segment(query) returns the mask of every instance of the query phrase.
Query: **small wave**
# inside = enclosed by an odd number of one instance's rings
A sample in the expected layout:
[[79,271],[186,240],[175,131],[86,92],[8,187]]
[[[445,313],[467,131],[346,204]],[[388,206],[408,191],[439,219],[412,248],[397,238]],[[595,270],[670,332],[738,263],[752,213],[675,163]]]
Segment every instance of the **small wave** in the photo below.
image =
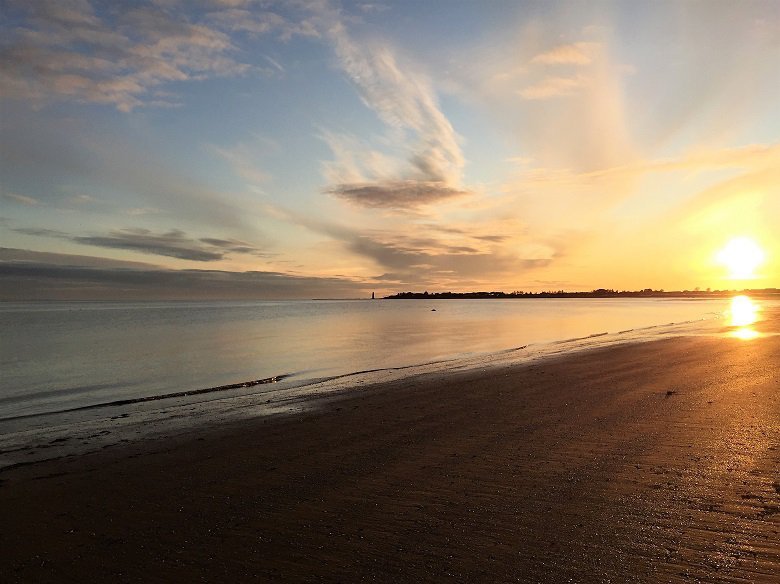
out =
[[608,332],[602,332],[598,333],[595,333],[585,336],[558,340],[549,342],[551,345],[555,345],[568,344],[579,341],[582,341],[594,338],[605,336],[611,334]]
[[259,385],[276,383],[289,377],[289,373],[276,376],[207,388],[132,398],[99,403],[53,411],[20,415],[0,418],[0,421],[5,421],[81,411],[110,407],[115,407],[162,400],[185,397],[251,387]]
[[[72,396],[103,390],[112,389],[116,389],[124,386],[126,389],[128,385],[117,382],[78,386],[76,387],[62,387],[58,389],[53,389],[41,391],[37,391],[34,395],[36,399],[58,397],[64,395]],[[27,394],[23,393],[18,395],[13,395],[5,397],[0,397],[0,405],[11,404],[28,401],[29,397]]]
[[380,368],[355,371],[347,373],[310,379],[296,387],[306,387],[336,380],[367,374],[396,371],[400,371],[434,365],[449,363],[453,363],[461,360],[461,358],[456,357],[454,358],[437,360],[426,362],[400,366],[393,366]]

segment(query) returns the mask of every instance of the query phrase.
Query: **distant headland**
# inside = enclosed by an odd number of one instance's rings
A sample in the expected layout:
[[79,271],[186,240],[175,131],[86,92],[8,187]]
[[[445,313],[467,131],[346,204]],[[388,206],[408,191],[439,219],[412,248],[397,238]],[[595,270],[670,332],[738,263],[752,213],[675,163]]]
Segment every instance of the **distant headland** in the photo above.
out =
[[383,297],[387,299],[473,299],[518,298],[526,299],[543,298],[710,298],[729,297],[735,294],[744,294],[759,297],[775,297],[780,298],[780,289],[774,288],[734,290],[721,290],[701,289],[673,291],[646,289],[635,291],[630,291],[599,288],[589,291],[566,291],[562,290],[554,291],[528,292],[521,291],[505,292],[427,292],[403,292]]

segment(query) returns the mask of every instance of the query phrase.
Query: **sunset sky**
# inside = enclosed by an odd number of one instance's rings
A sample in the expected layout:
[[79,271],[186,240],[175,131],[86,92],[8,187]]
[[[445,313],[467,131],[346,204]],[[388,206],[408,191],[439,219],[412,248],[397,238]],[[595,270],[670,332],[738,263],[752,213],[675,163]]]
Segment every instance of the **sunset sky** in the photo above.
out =
[[[361,2],[229,0],[118,2],[78,0],[0,1],[0,298],[352,297],[412,290],[532,290],[761,288],[780,287],[780,2],[627,2]],[[763,253],[754,270],[742,273],[722,264],[723,248],[735,237],[751,239]]]

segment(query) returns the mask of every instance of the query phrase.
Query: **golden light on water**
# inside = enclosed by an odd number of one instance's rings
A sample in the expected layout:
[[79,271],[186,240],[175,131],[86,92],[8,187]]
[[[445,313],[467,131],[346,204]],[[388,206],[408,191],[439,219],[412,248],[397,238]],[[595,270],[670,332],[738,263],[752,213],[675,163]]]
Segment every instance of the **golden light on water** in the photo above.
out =
[[730,240],[716,255],[716,261],[727,268],[730,279],[742,280],[745,279],[752,279],[756,277],[756,269],[765,261],[765,254],[761,247],[752,239],[747,237],[737,237]]
[[755,323],[757,319],[758,307],[748,296],[742,295],[732,298],[730,309],[730,317],[731,325],[739,327],[751,325]]
[[753,339],[760,335],[750,326],[757,322],[759,309],[758,305],[745,295],[741,295],[732,298],[729,310],[726,311],[731,327],[738,327],[730,335],[743,340]]

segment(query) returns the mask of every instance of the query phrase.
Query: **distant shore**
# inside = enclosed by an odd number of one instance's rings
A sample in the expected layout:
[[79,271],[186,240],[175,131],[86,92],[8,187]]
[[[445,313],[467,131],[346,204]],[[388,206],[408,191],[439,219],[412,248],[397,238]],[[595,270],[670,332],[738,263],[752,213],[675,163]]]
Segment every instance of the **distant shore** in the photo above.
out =
[[101,452],[17,467],[0,473],[0,508],[2,513],[0,581],[134,581],[437,582],[775,582],[780,568],[780,352],[780,315],[774,313],[754,328],[760,336],[748,341],[724,335],[676,338],[597,349],[528,364],[401,379],[347,393],[298,415],[261,417],[197,429],[186,434],[114,446]]
[[555,291],[525,292],[521,291],[507,292],[494,291],[490,292],[483,291],[475,292],[403,292],[383,297],[386,299],[484,299],[507,298],[527,299],[542,298],[656,298],[711,299],[726,298],[741,294],[764,299],[780,299],[780,289],[773,288],[763,289],[727,290],[689,290],[675,291],[655,290],[649,289],[634,291],[620,291],[612,289],[597,289],[589,291]]

